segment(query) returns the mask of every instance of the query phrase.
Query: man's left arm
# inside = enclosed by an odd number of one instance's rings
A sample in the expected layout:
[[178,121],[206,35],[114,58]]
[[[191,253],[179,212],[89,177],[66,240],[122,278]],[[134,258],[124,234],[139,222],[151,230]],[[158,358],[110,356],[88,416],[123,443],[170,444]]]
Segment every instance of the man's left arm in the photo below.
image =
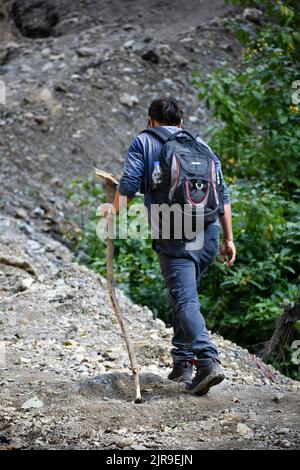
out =
[[228,203],[224,205],[224,216],[220,217],[220,221],[222,226],[223,236],[223,240],[220,247],[221,260],[222,264],[227,258],[227,267],[231,267],[234,263],[236,258],[236,250],[233,239],[232,220],[232,216],[231,205],[232,204]]
[[236,258],[236,250],[233,239],[232,218],[232,214],[229,193],[228,188],[224,180],[224,179],[219,158],[214,154],[216,166],[216,170],[220,173],[221,178],[221,182],[223,186],[223,195],[224,211],[224,215],[220,217],[220,221],[222,228],[223,235],[223,239],[220,248],[221,260],[222,264],[227,258],[227,267],[231,267],[234,263]]

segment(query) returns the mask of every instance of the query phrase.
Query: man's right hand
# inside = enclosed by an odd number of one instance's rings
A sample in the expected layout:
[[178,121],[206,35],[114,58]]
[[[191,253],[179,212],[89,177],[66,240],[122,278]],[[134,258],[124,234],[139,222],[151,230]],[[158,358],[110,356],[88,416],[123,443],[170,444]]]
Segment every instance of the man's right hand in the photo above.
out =
[[108,224],[108,222],[110,219],[110,218],[114,217],[115,213],[114,209],[113,204],[107,203],[105,203],[101,205],[101,208],[102,214],[106,221]]

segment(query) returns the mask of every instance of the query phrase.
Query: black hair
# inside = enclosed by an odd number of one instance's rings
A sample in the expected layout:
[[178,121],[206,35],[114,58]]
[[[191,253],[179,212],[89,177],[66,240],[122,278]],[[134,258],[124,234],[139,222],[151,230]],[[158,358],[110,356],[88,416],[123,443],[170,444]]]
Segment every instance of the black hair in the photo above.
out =
[[152,119],[157,121],[163,125],[175,125],[181,124],[183,117],[183,110],[182,106],[179,101],[174,98],[170,96],[166,96],[153,100],[151,103],[148,110],[148,116]]

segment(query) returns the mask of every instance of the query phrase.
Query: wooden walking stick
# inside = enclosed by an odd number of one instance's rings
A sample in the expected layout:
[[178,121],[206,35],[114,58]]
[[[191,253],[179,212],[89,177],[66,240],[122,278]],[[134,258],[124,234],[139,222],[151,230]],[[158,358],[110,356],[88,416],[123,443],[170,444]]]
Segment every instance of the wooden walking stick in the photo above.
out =
[[[142,401],[139,380],[138,369],[138,365],[132,340],[126,323],[116,297],[115,286],[114,271],[113,267],[114,251],[113,226],[114,221],[112,217],[108,217],[107,253],[106,257],[107,279],[107,283],[108,291],[112,305],[122,331],[128,352],[131,365],[132,374],[135,391],[135,403],[141,403]],[[108,204],[113,202],[118,182],[114,176],[101,170],[95,168],[96,179],[97,178],[105,182]]]

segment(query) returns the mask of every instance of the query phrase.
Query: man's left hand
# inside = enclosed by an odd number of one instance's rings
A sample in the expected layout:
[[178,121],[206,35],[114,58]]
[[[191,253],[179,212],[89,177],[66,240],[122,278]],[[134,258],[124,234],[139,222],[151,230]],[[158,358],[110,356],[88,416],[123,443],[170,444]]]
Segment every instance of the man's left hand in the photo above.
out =
[[233,266],[234,263],[236,258],[236,249],[233,240],[226,240],[221,243],[220,249],[221,259],[222,264],[227,258],[227,262],[226,266],[229,267]]

